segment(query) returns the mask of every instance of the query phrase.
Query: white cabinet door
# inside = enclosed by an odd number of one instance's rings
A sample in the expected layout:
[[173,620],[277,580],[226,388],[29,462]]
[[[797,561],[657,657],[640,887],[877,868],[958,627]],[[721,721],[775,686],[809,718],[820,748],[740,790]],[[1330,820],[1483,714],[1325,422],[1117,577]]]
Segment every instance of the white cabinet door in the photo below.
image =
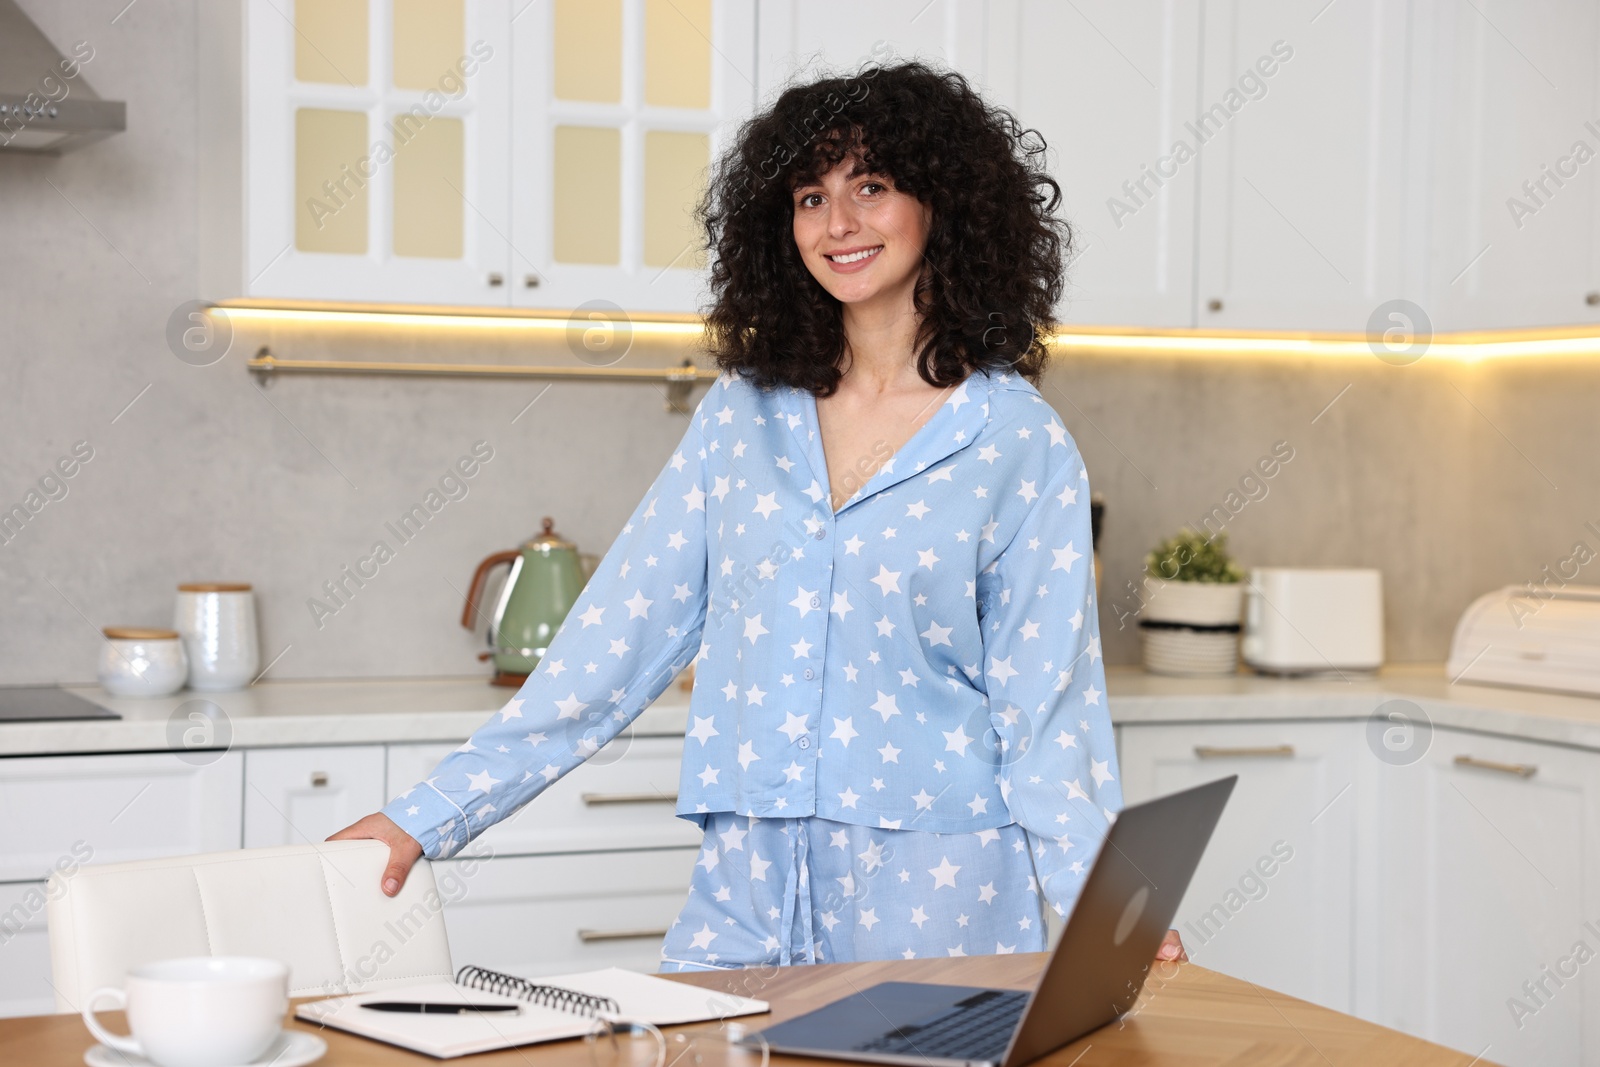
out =
[[180,753],[162,753],[2,758],[0,771],[0,882],[37,880],[63,865],[110,863],[236,848],[240,846],[243,755],[237,751],[192,750]]
[[1410,6],[1375,0],[1349,0],[1310,8],[1267,0],[1222,0],[1204,6],[1201,87],[1195,114],[1180,136],[1199,153],[1198,322],[1200,327],[1363,331],[1376,306],[1401,294],[1403,251],[1401,209],[1407,138],[1425,135],[1405,127]]
[[426,5],[371,0],[334,4],[248,0],[201,6],[202,157],[200,162],[201,276],[206,298],[506,306],[509,302],[510,86],[512,67],[509,0],[448,0]]
[[[473,840],[498,856],[525,854],[699,845],[703,833],[692,823],[675,815],[683,747],[682,737],[636,737],[626,731],[585,762],[553,784],[522,809]],[[425,778],[453,746],[424,744],[389,746],[388,793],[395,796]]]
[[1177,145],[1195,140],[1182,125],[1194,117],[1201,5],[1147,0],[1088,0],[1070,5],[1048,0],[1023,0],[1016,46],[1019,86],[1015,112],[1024,126],[1038,129],[1048,146],[1048,169],[1064,190],[1062,213],[1075,228],[1076,251],[1069,265],[1068,288],[1060,316],[1068,323],[1170,327],[1194,326],[1194,215],[1199,166],[1196,159]]
[[[769,105],[790,81],[804,82],[830,74],[850,75],[865,65],[918,58],[959,70],[981,88],[988,84],[991,66],[985,45],[987,28],[1005,34],[1016,17],[1014,4],[986,4],[972,0],[878,0],[867,5],[853,0],[760,0],[759,39],[759,100]],[[1007,55],[994,71],[1004,96],[1015,90],[1014,55]]]
[[691,213],[712,163],[753,104],[755,89],[755,6],[750,0],[568,2],[520,4],[512,22],[511,243],[513,306],[571,310],[612,323],[621,311],[695,312],[705,291],[703,239]]
[[244,847],[252,848],[317,842],[384,805],[385,750],[383,746],[330,746],[252,750],[246,753],[243,838]]
[[475,965],[531,977],[615,966],[650,972],[658,969],[662,939],[686,900],[689,878],[698,850],[691,848],[437,862],[435,868],[454,966]]
[[1134,803],[1235,774],[1240,777],[1175,919],[1189,956],[1198,964],[1340,1011],[1348,1011],[1351,1003],[1353,896],[1356,828],[1353,786],[1360,724],[1319,722],[1122,724],[1120,761],[1126,803]]
[[1600,982],[1589,973],[1600,953],[1600,753],[1448,730],[1436,730],[1426,755],[1414,765],[1389,769],[1383,783],[1385,881],[1390,889],[1378,908],[1382,942],[1393,949],[1381,960],[1381,1022],[1509,1066],[1600,1063]]
[[1427,27],[1434,34],[1430,108],[1418,114],[1432,132],[1431,184],[1416,209],[1429,226],[1430,312],[1439,328],[1472,329],[1600,322],[1600,294],[1587,301],[1600,287],[1600,116],[1595,107],[1600,85],[1600,6],[1593,0],[1554,0],[1532,5],[1512,0],[1475,0],[1471,5],[1433,4]]
[[46,885],[41,882],[0,884],[0,1017],[46,1014],[55,1012],[46,921]]

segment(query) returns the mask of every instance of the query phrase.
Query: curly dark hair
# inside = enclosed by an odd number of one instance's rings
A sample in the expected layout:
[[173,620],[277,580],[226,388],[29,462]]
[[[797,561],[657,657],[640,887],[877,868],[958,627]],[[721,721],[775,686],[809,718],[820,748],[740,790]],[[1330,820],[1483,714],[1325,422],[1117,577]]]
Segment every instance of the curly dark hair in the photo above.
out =
[[711,305],[704,313],[707,344],[719,367],[768,388],[781,383],[827,397],[837,391],[846,351],[841,304],[808,271],[793,240],[793,189],[802,181],[815,181],[845,158],[856,158],[862,171],[879,173],[933,210],[922,271],[913,291],[920,322],[916,339],[919,376],[932,386],[949,387],[979,368],[1012,370],[1036,384],[1049,358],[1043,336],[1053,329],[1073,234],[1068,224],[1053,213],[1062,199],[1059,185],[1043,168],[1045,140],[1003,108],[987,105],[961,74],[910,61],[888,65],[870,64],[851,76],[832,76],[787,88],[770,108],[745,122],[719,161],[695,210],[711,255]]

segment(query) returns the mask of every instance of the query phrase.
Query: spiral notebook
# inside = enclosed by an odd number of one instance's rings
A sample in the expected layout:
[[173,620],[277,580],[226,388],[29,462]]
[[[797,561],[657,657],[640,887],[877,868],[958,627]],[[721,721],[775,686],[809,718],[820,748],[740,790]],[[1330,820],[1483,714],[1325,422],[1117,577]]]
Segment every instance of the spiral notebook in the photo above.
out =
[[[526,1044],[578,1037],[590,1032],[597,1018],[622,1018],[664,1026],[706,1021],[769,1011],[766,1002],[616,968],[531,980],[471,966],[462,968],[453,982],[436,982],[308,1002],[297,1006],[296,1017],[314,1024],[325,1025],[443,1059]],[[518,1003],[519,1013],[416,1014],[362,1009],[362,1003],[395,1001],[485,1004]]]

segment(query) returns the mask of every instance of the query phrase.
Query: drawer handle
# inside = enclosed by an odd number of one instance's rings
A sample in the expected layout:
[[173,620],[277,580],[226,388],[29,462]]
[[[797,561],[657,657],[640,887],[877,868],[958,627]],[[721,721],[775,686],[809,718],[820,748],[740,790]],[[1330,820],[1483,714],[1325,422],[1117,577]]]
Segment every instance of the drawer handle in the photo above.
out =
[[326,787],[329,782],[329,777],[327,773],[322,771],[315,771],[310,775],[311,786],[317,788]]
[[584,804],[590,806],[644,803],[667,803],[676,804],[679,796],[676,792],[665,794],[657,792],[635,792],[633,793],[583,793],[581,797]]
[[664,939],[668,932],[666,928],[650,928],[603,930],[587,929],[579,928],[578,938],[583,942],[597,942],[638,939],[648,939],[659,940]]
[[1537,772],[1537,765],[1517,763],[1506,763],[1481,759],[1468,755],[1457,755],[1454,759],[1454,765],[1494,771],[1518,776],[1524,778],[1532,777]]
[[1271,757],[1292,758],[1295,753],[1294,746],[1286,744],[1271,746],[1258,746],[1224,747],[1198,745],[1194,747],[1194,754],[1201,759],[1233,758],[1240,757]]

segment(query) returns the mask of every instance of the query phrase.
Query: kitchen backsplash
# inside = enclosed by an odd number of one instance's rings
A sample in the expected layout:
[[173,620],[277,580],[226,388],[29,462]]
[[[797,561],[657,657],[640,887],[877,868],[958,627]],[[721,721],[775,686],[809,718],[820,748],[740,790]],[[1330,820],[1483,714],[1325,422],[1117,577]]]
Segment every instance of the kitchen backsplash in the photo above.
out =
[[[227,357],[207,367],[179,360],[166,340],[170,314],[197,294],[195,56],[192,7],[161,8],[107,30],[101,9],[76,1],[40,18],[58,41],[110,31],[131,39],[97,58],[98,85],[140,84],[140,105],[124,135],[65,158],[0,158],[0,230],[11,253],[0,262],[0,287],[13,311],[0,338],[0,507],[37,495],[37,514],[0,544],[0,684],[92,681],[101,625],[170,624],[175,584],[188,579],[253,582],[270,678],[470,674],[482,642],[457,624],[474,563],[535,533],[544,514],[585,552],[603,553],[684,430],[655,385],[290,377],[262,389],[241,365],[264,342],[281,355],[407,359],[514,358],[516,339],[463,332],[329,336],[295,328],[239,327]],[[1065,354],[1042,388],[1082,448],[1094,488],[1104,494],[1102,634],[1108,663],[1137,662],[1136,602],[1128,591],[1149,546],[1184,523],[1222,522],[1243,564],[1373,566],[1384,570],[1390,660],[1442,661],[1458,614],[1479,593],[1509,582],[1598,581],[1574,554],[1600,513],[1600,432],[1592,363],[1415,363],[1077,356]],[[381,542],[390,549],[377,572],[331,613],[307,605]],[[442,504],[402,540],[390,528],[432,493]]]

